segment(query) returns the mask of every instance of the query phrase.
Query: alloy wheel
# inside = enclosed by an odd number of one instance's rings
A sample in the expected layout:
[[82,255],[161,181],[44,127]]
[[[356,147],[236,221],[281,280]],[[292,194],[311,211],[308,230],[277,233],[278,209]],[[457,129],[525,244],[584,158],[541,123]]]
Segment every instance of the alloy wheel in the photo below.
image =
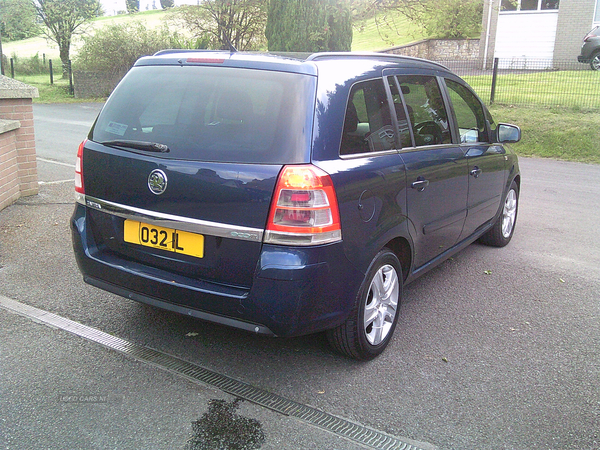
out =
[[514,226],[517,212],[517,195],[515,190],[511,189],[506,197],[503,209],[502,226],[502,234],[504,238],[508,238],[511,234]]
[[600,70],[600,53],[598,53],[594,55],[590,63],[592,70]]
[[366,338],[371,345],[378,345],[386,338],[392,328],[397,313],[400,287],[398,275],[395,269],[392,265],[386,264],[379,268],[369,287],[368,296],[365,303],[364,318],[364,326]]

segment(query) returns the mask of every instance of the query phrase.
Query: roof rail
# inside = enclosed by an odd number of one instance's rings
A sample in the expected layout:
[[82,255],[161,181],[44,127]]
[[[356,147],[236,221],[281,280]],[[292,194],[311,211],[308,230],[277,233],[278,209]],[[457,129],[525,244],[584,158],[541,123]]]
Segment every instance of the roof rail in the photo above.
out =
[[341,58],[347,59],[348,57],[367,58],[371,58],[383,61],[393,62],[404,61],[417,61],[422,62],[424,61],[440,67],[448,71],[447,67],[439,63],[432,61],[414,57],[401,55],[372,52],[325,52],[321,53],[313,53],[305,60],[308,61],[325,60]]

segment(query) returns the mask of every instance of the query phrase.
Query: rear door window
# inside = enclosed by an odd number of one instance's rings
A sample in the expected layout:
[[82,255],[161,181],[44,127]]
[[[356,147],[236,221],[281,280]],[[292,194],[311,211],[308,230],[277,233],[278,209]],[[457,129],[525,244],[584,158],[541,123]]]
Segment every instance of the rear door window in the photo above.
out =
[[235,68],[196,66],[146,66],[133,68],[108,101],[92,131],[92,140],[102,143],[115,140],[152,142],[167,145],[171,151],[166,154],[154,154],[170,158],[222,162],[266,163],[287,163],[304,162],[310,148],[310,137],[315,95],[315,77],[292,73]]

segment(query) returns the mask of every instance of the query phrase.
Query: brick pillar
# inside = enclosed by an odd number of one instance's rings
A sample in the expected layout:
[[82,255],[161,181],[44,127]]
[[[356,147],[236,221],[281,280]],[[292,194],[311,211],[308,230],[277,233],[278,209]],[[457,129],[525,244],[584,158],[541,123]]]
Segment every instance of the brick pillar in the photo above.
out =
[[20,190],[18,176],[18,169],[16,145],[16,133],[13,131],[19,127],[18,122],[0,121],[0,210],[12,203],[20,197]]
[[0,209],[7,206],[20,197],[37,194],[38,189],[32,98],[38,96],[37,89],[9,78],[0,76]]

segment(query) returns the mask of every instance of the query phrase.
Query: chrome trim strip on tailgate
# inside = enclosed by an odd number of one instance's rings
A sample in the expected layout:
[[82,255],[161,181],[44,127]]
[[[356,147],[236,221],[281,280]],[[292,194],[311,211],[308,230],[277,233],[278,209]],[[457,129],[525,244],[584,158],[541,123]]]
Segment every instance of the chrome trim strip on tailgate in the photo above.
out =
[[117,216],[122,218],[144,222],[156,226],[171,228],[183,231],[226,238],[236,239],[255,242],[262,242],[264,230],[260,229],[217,223],[157,212],[120,204],[103,200],[85,195],[85,202],[80,194],[77,201],[84,204],[90,208]]

